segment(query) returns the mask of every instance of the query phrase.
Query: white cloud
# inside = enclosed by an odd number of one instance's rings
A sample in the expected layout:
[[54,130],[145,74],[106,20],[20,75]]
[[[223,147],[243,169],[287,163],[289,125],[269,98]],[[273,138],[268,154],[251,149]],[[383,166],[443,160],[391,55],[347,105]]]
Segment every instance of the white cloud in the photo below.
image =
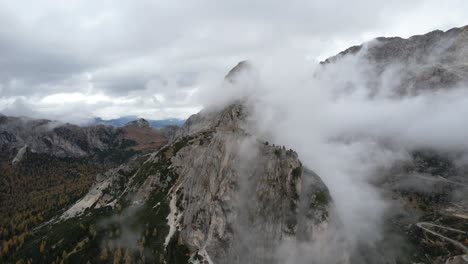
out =
[[[454,37],[448,32],[443,39],[438,35],[431,34],[433,43],[428,44],[427,38],[414,38],[408,46],[393,45],[389,48],[382,42],[368,43],[358,54],[346,56],[334,63],[323,65],[313,65],[299,56],[288,56],[283,52],[253,63],[252,69],[243,71],[234,83],[228,82],[217,86],[207,87],[199,91],[200,100],[207,106],[215,106],[240,98],[247,98],[253,110],[253,126],[265,139],[291,148],[297,151],[304,165],[314,170],[324,181],[330,190],[343,224],[343,230],[350,242],[373,244],[381,239],[383,234],[381,225],[389,203],[371,183],[379,176],[378,169],[392,166],[396,161],[407,159],[412,151],[426,149],[463,156],[460,162],[466,162],[468,147],[466,138],[468,107],[468,87],[466,71],[458,72],[464,81],[452,83],[443,78],[437,79],[436,84],[425,83],[425,67],[446,67],[455,71],[459,65],[467,66],[466,45],[458,45],[466,40],[466,29]],[[415,89],[414,93],[396,94],[402,82]],[[378,58],[368,58],[366,52],[381,44]],[[311,255],[310,251],[303,262],[285,261],[285,263],[310,263],[310,259],[317,260],[317,255]],[[410,53],[404,48],[421,42],[426,43]],[[295,250],[288,247],[295,261],[300,258]],[[337,250],[331,243],[326,246],[336,255]],[[412,86],[414,80],[423,81],[423,86]],[[378,66],[384,66],[382,74],[376,74]],[[402,54],[409,57],[405,64]]]
[[[148,112],[150,118],[163,118],[156,113],[174,113],[163,109],[179,108],[178,114],[186,117],[192,113],[182,110],[199,108],[200,102],[192,98],[194,90],[220,81],[226,72],[240,60],[263,61],[267,58],[280,58],[288,56],[307,59],[311,63],[332,55],[352,45],[382,35],[412,35],[439,28],[443,29],[468,24],[468,20],[462,11],[468,8],[466,1],[455,0],[445,1],[443,7],[436,1],[372,1],[366,0],[352,1],[266,1],[262,0],[226,2],[207,0],[162,2],[158,1],[127,2],[123,1],[74,1],[60,2],[48,0],[30,2],[3,0],[0,4],[0,99],[24,97],[23,104],[40,101],[47,105],[42,99],[53,94],[68,93],[79,93],[87,96],[82,100],[94,102],[97,96],[104,95],[114,99],[111,107],[90,102],[83,104],[88,113],[109,116],[115,116],[128,110],[125,105],[120,106],[118,98],[124,97],[141,102],[132,112]],[[35,113],[47,117],[58,117],[60,112],[70,112],[65,104],[59,113],[39,112],[49,108],[30,104]],[[6,112],[7,104],[0,104],[0,111]],[[281,60],[271,60],[271,64],[282,64]],[[158,97],[166,100],[153,100]],[[9,113],[15,114],[11,107]],[[60,119],[68,118],[63,114]]]

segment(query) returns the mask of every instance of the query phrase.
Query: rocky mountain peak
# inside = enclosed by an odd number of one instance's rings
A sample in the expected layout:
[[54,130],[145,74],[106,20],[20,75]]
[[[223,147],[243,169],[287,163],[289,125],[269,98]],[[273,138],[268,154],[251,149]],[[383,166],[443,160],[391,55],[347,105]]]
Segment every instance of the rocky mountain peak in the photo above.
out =
[[321,62],[322,65],[339,61],[343,56],[355,55],[361,52],[365,52],[365,58],[374,62],[416,61],[425,60],[436,57],[439,61],[466,60],[467,56],[457,56],[455,55],[467,54],[468,48],[466,44],[468,41],[468,25],[460,28],[455,28],[445,31],[437,30],[421,35],[415,35],[408,38],[394,37],[379,37],[364,44],[353,46]]
[[132,121],[126,124],[125,126],[132,126],[140,128],[150,128],[150,124],[149,123],[146,119],[142,118],[139,118],[139,119]]
[[[20,152],[26,145],[31,151],[63,158],[68,157],[80,157],[94,160],[103,158],[109,153],[115,154],[115,161],[125,159],[137,152],[149,152],[158,150],[161,146],[165,145],[170,138],[175,134],[176,128],[163,131],[152,128],[147,120],[143,119],[136,120],[123,127],[117,127],[106,125],[95,125],[82,127],[76,125],[43,119],[34,119],[4,116],[0,118],[0,146],[9,152],[16,153],[16,161],[20,161],[24,150]],[[111,160],[110,156],[104,159]]]
[[389,97],[414,96],[426,92],[442,89],[451,89],[468,83],[468,26],[456,28],[445,31],[436,30],[426,34],[413,36],[408,38],[392,37],[381,37],[358,46],[353,46],[320,63],[324,70],[333,69],[335,64],[341,64],[345,67],[347,63],[356,63],[363,75],[361,79],[365,81],[370,95],[378,94],[382,86],[390,91]]
[[236,101],[229,104],[223,108],[216,107],[203,110],[201,112],[191,116],[185,123],[184,125],[178,133],[178,135],[184,136],[195,133],[203,131],[214,130],[233,130],[241,128],[245,125],[245,122],[248,115],[248,109],[246,105],[243,101]]
[[[249,111],[245,97],[244,99],[236,99],[224,105],[210,106],[204,109],[200,112],[189,117],[184,124],[181,129],[177,132],[176,137],[185,136],[203,131],[214,130],[229,130],[244,129],[249,112]],[[251,69],[252,65],[249,61],[245,60],[240,62],[228,72],[224,79],[228,82],[235,82],[235,79],[242,73]]]
[[251,69],[252,65],[251,64],[248,60],[243,60],[245,61],[240,61],[236,66],[231,69],[225,77],[225,81],[226,80],[230,82],[234,82],[237,77],[242,73]]
[[[164,244],[167,250],[173,241],[177,241],[178,247],[186,247],[192,259],[190,263],[204,263],[203,260],[215,263],[245,263],[257,258],[257,263],[275,263],[273,251],[282,240],[293,239],[310,240],[314,236],[326,231],[326,224],[329,220],[331,201],[327,188],[316,174],[303,168],[297,153],[292,150],[270,144],[247,132],[244,126],[249,114],[248,108],[244,102],[236,101],[222,108],[210,108],[190,117],[175,140],[145,162],[145,166],[162,169],[170,167],[170,178],[161,178],[164,174],[153,173],[146,181],[155,182],[164,186],[172,186],[165,195],[168,199],[159,201],[160,205],[169,208],[167,233]],[[265,244],[260,241],[276,241],[272,244]],[[202,260],[198,262],[192,260]]]

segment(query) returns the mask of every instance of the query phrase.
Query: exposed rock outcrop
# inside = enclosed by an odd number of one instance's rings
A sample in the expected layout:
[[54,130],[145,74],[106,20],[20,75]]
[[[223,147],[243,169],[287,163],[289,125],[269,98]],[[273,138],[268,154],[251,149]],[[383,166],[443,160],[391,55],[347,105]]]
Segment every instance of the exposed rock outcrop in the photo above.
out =
[[[180,241],[190,249],[192,259],[209,257],[216,263],[275,263],[275,249],[286,239],[294,238],[313,239],[312,230],[316,232],[327,227],[330,205],[330,199],[327,188],[314,173],[305,173],[296,153],[283,147],[270,145],[250,135],[244,122],[248,113],[244,105],[235,103],[221,111],[215,112],[205,112],[192,116],[182,128],[183,132],[173,146],[167,151],[177,151],[170,161],[177,179],[168,194],[171,202],[175,201],[177,206],[170,208],[171,229],[168,235],[168,242],[177,231]],[[154,158],[150,162],[159,163],[158,157]],[[301,203],[301,197],[307,200]]]
[[142,118],[138,119],[134,121],[132,121],[126,124],[125,126],[132,126],[140,128],[150,128],[150,125],[148,121]]
[[252,66],[250,62],[246,60],[239,62],[235,67],[231,69],[225,77],[225,81],[226,80],[229,82],[235,82],[236,78],[242,73],[251,69],[252,69]]
[[248,115],[246,106],[238,102],[218,111],[204,111],[189,118],[172,144],[166,146],[147,160],[129,181],[125,190],[125,196],[129,203],[136,207],[157,208],[158,212],[166,212],[167,225],[159,231],[164,235],[164,239],[154,243],[166,254],[159,257],[170,263],[173,251],[183,251],[187,261],[198,263],[203,260],[213,263],[275,263],[276,259],[275,250],[286,240],[312,241],[315,233],[323,232],[328,228],[331,206],[331,199],[327,189],[318,176],[311,172],[304,170],[295,152],[284,147],[271,145],[252,136],[246,126],[245,120]]
[[121,128],[122,133],[119,135],[119,139],[126,140],[131,144],[132,149],[146,153],[152,152],[158,150],[168,142],[176,131],[168,130],[157,129],[150,126],[149,122],[144,119],[139,119],[134,121],[130,122]]
[[[21,159],[21,154],[20,150],[24,151],[25,147],[33,152],[42,153],[63,158],[67,157],[80,158],[84,157],[94,159],[98,159],[107,158],[112,151],[115,154],[122,152],[122,156],[128,156],[133,154],[128,151],[130,150],[146,153],[156,151],[166,144],[169,140],[173,139],[178,128],[164,129],[158,129],[152,128],[146,120],[140,119],[129,123],[122,127],[117,127],[105,125],[98,125],[83,127],[71,124],[47,120],[39,120],[26,118],[14,117],[0,116],[0,147],[12,152],[17,153],[15,163]],[[125,161],[119,157],[116,161],[119,162]]]
[[354,55],[357,60],[356,64],[363,72],[367,80],[366,86],[370,89],[370,94],[375,95],[382,91],[382,87],[385,87],[390,96],[413,96],[425,92],[454,88],[468,83],[468,27],[454,28],[445,32],[438,30],[422,35],[415,36],[405,39],[398,37],[386,38],[382,37],[361,45],[352,47],[320,63],[326,68],[336,63],[341,63]]

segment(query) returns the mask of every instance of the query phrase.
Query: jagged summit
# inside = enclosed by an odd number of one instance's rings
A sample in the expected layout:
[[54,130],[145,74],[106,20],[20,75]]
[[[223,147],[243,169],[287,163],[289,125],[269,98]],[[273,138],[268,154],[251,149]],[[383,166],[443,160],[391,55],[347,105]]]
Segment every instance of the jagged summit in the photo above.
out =
[[235,79],[242,73],[251,69],[252,65],[250,64],[252,63],[247,60],[246,60],[239,62],[236,66],[231,69],[225,77],[225,81],[226,80],[230,82],[235,82]]
[[[362,45],[352,47],[322,62],[322,70],[328,70],[334,75],[334,64],[339,64],[346,68],[351,68],[360,70],[355,74],[362,74],[360,81],[364,82],[371,96],[378,94],[383,91],[390,97],[412,96],[441,89],[451,89],[468,84],[468,26],[460,28],[454,28],[444,32],[439,30],[405,39],[397,37],[387,38],[378,38]],[[337,80],[341,73],[337,71]],[[350,86],[355,85],[350,82]]]
[[224,130],[239,128],[244,124],[248,115],[248,109],[244,101],[235,101],[222,108],[210,108],[203,110],[199,113],[195,114],[188,118],[184,125],[181,129],[178,134],[182,136],[215,129],[226,129]]
[[466,56],[459,57],[453,56],[457,53],[462,53],[466,55],[468,36],[468,25],[460,28],[455,28],[445,31],[437,30],[421,35],[415,35],[408,38],[394,37],[379,37],[364,44],[353,46],[321,62],[322,65],[335,62],[344,56],[349,55],[355,55],[364,48],[368,48],[367,55],[368,59],[376,61],[393,61],[424,60],[432,53],[440,49],[445,52],[437,55],[444,55],[439,60],[452,59],[458,59],[467,60]]

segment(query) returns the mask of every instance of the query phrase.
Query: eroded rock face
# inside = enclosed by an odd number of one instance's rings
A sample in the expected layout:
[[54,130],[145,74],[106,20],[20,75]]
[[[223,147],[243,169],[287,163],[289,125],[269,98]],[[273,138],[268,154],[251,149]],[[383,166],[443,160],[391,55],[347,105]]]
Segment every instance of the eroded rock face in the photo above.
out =
[[177,132],[176,137],[182,137],[193,134],[214,129],[219,130],[244,130],[242,126],[246,126],[245,121],[248,115],[247,111],[241,102],[237,102],[223,109],[216,109],[204,110],[197,114],[193,115],[187,120],[182,128]]
[[325,68],[337,63],[341,63],[351,57],[355,56],[357,60],[356,64],[363,72],[370,95],[374,96],[382,92],[382,87],[386,87],[385,92],[391,97],[414,96],[421,93],[453,88],[468,83],[468,26],[460,28],[454,28],[445,32],[438,30],[422,35],[413,36],[407,39],[397,37],[385,38],[379,38],[359,46],[352,47],[321,63]]
[[[250,113],[244,103],[236,102],[222,109],[206,110],[191,117],[173,140],[156,152],[136,156],[128,162],[97,176],[94,184],[84,197],[35,231],[25,248],[39,249],[44,237],[47,245],[53,245],[43,257],[44,261],[53,260],[64,251],[74,252],[67,256],[67,261],[78,262],[85,256],[92,262],[103,262],[99,252],[106,250],[112,252],[122,248],[133,262],[173,263],[290,263],[288,256],[297,245],[307,245],[307,251],[318,239],[323,245],[334,219],[332,212],[332,202],[327,188],[316,174],[303,167],[296,152],[281,146],[276,146],[256,137],[246,122]],[[20,250],[11,260],[35,254],[34,249],[32,253]],[[62,233],[64,229],[74,230],[73,237]],[[93,228],[92,236],[83,226]],[[330,263],[325,260],[316,263]]]
[[[318,232],[327,228],[330,206],[330,197],[327,189],[318,176],[310,172],[305,173],[296,153],[283,147],[271,145],[256,138],[246,131],[244,122],[248,114],[244,105],[235,103],[219,112],[203,112],[189,118],[174,144],[162,150],[176,178],[167,195],[170,212],[168,218],[169,229],[165,243],[166,247],[174,237],[191,252],[190,259],[194,262],[203,259],[219,263],[275,263],[277,257],[275,251],[281,244],[283,240],[298,239],[311,241],[314,237],[313,231]],[[146,162],[158,165],[162,156],[156,155]]]
[[[146,261],[161,263],[286,263],[277,251],[292,243],[313,243],[317,237],[323,240],[332,219],[332,202],[327,188],[317,175],[303,167],[296,152],[281,146],[272,145],[255,137],[249,130],[245,121],[249,114],[243,103],[234,103],[220,110],[202,112],[190,118],[173,141],[159,151],[101,175],[87,195],[64,213],[60,219],[68,221],[94,215],[96,211],[111,207],[114,211],[113,215],[97,221],[99,237],[104,237],[100,243],[105,244],[117,238],[105,236],[112,233],[103,223],[120,219],[119,225],[124,226],[121,222],[138,223],[131,236],[137,238],[130,243],[137,246],[144,238],[145,244],[136,255],[145,257]],[[150,232],[158,234],[148,236]]]
[[140,165],[137,159],[133,159],[127,163],[97,175],[95,183],[93,185],[86,195],[65,211],[59,218],[53,220],[64,220],[82,215],[86,209],[95,208],[109,207],[114,208],[118,198],[125,190],[127,180],[129,176],[135,173],[136,167]]

